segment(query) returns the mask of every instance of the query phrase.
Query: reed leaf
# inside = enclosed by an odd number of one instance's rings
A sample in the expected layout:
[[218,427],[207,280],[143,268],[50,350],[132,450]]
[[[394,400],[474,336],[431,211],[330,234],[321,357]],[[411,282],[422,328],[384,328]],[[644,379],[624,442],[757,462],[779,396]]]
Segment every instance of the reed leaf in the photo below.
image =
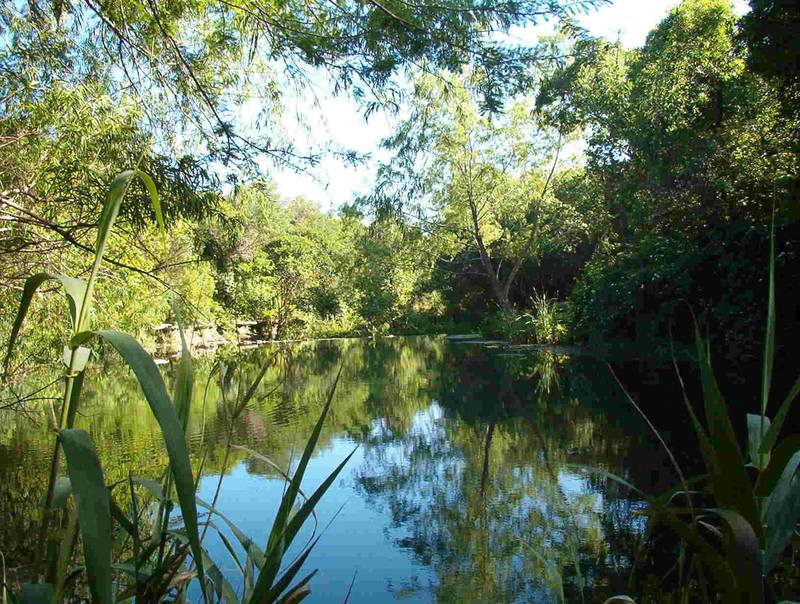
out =
[[722,518],[728,528],[732,542],[731,546],[725,548],[731,568],[736,572],[739,589],[744,601],[752,604],[756,604],[764,601],[762,573],[762,558],[758,538],[750,523],[739,514],[731,510],[714,508],[710,511]]
[[[289,521],[289,515],[300,491],[300,486],[309,461],[318,441],[323,425],[331,406],[332,400],[342,372],[341,367],[331,388],[320,416],[309,438],[294,475],[284,495],[269,536],[264,564],[260,566],[251,597],[252,602],[272,602],[280,593],[274,594],[274,585],[283,556],[302,525],[311,514],[316,504],[352,456],[353,452],[335,469]],[[270,600],[270,594],[275,595]]]
[[[308,557],[321,537],[316,537],[297,558],[284,572],[271,588],[266,598],[266,602],[276,602],[283,592],[288,589],[292,581],[299,572]],[[290,590],[293,592],[302,587],[297,585]],[[309,578],[317,571],[314,571],[307,577]],[[253,600],[257,602],[260,600]]]
[[773,492],[787,465],[796,453],[800,452],[800,434],[795,434],[785,439],[776,447],[772,451],[770,462],[763,472],[760,473],[755,489],[756,496],[767,497]]
[[187,428],[192,396],[194,376],[192,359],[182,330],[180,330],[180,334],[182,345],[181,359],[178,366],[173,398],[175,406],[184,434]]
[[776,322],[775,313],[775,222],[773,218],[770,235],[769,281],[767,317],[762,376],[761,416],[766,416],[770,390],[774,359]]
[[761,449],[765,452],[770,450],[776,443],[783,425],[793,402],[800,393],[800,378],[799,376],[782,403],[763,439],[761,445]]
[[768,501],[764,516],[764,523],[768,527],[767,538],[764,555],[764,572],[769,573],[774,567],[782,553],[791,539],[800,518],[800,476],[797,471],[800,466],[800,452],[796,452],[788,461]]
[[57,479],[54,486],[53,497],[50,504],[50,509],[55,510],[62,509],[66,504],[69,498],[72,494],[72,485],[69,477],[63,476]]
[[[301,601],[311,594],[311,591],[308,584],[318,571],[314,570],[302,579],[286,594],[279,600],[278,600],[276,604],[295,604]],[[348,601],[345,598],[345,604]]]
[[761,471],[765,469],[769,463],[770,459],[769,451],[762,450],[762,440],[770,426],[770,419],[764,416],[753,414],[747,414],[748,444],[749,455],[751,464]]
[[721,508],[734,510],[740,513],[751,525],[763,543],[763,532],[757,504],[743,458],[729,417],[728,410],[718,386],[709,359],[708,349],[695,322],[695,337],[700,368],[705,413],[711,444],[719,467],[709,469],[714,495]]
[[94,287],[105,253],[105,249],[125,195],[133,179],[137,177],[144,183],[150,197],[159,227],[163,231],[164,225],[159,196],[152,178],[144,172],[138,169],[123,172],[116,176],[110,185],[106,203],[103,208],[99,222],[95,250],[95,257],[92,267],[76,324],[75,331],[86,331],[86,317],[91,305],[91,300]]
[[309,461],[318,441],[323,425],[329,411],[332,399],[342,372],[340,368],[318,420],[308,440],[292,480],[281,502],[268,540],[267,551],[273,551],[278,539],[283,535],[289,514],[295,503],[297,496],[300,491],[302,479]]
[[258,545],[238,528],[229,518],[197,497],[197,504],[222,519],[232,532],[240,544],[247,554],[248,558],[254,562],[259,568],[263,566],[265,558],[264,553]]
[[99,604],[109,604],[113,603],[112,590],[111,546],[111,515],[107,489],[106,489],[100,464],[95,448],[89,436],[85,431],[77,429],[65,429],[59,433],[58,438],[61,443],[67,462],[71,484],[77,497],[78,517],[82,539],[88,581],[93,601]]
[[73,328],[77,329],[77,322],[81,312],[86,286],[84,281],[67,276],[42,272],[29,277],[25,282],[19,306],[12,327],[7,344],[6,353],[3,364],[4,372],[7,372],[12,353],[21,328],[29,309],[33,296],[41,285],[50,280],[59,281],[67,296]]
[[110,330],[104,330],[95,332],[84,332],[73,337],[73,343],[85,341],[94,336],[102,337],[120,354],[125,362],[133,371],[151,410],[160,427],[170,463],[170,470],[173,478],[182,516],[201,586],[204,591],[205,585],[195,497],[195,484],[182,424],[170,399],[160,372],[152,359],[134,338],[121,332]]

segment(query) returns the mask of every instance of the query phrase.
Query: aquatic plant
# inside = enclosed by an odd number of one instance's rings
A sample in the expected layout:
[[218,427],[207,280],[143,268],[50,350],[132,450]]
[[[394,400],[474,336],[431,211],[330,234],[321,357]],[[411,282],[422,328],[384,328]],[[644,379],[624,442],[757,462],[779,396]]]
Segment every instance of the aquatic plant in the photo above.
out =
[[[706,472],[702,475],[687,479],[660,434],[641,409],[626,392],[630,401],[643,416],[665,448],[680,479],[680,484],[661,496],[649,499],[647,513],[651,520],[641,553],[654,546],[657,526],[664,526],[680,541],[673,571],[677,571],[681,602],[688,602],[692,594],[701,595],[705,601],[746,602],[754,603],[767,601],[766,589],[778,588],[770,578],[795,535],[800,515],[800,435],[793,434],[780,438],[791,405],[800,392],[799,377],[772,417],[768,416],[775,349],[775,239],[773,227],[769,268],[769,294],[761,380],[760,413],[747,415],[747,451],[743,452],[738,443],[728,407],[719,388],[711,363],[710,347],[695,321],[695,339],[701,382],[705,426],[697,417],[676,364],[676,372],[681,384],[684,404],[698,439],[700,451]],[[618,477],[608,476],[634,490],[639,490]],[[777,600],[779,595],[773,592],[768,599]],[[635,571],[631,578],[631,590],[636,580]]]
[[[217,599],[228,604],[244,602],[298,602],[310,593],[308,584],[314,572],[294,581],[319,537],[309,542],[286,568],[281,569],[284,556],[312,511],[351,457],[347,456],[311,495],[295,510],[300,486],[329,410],[336,386],[334,382],[321,414],[309,438],[293,476],[286,476],[287,484],[265,548],[259,548],[230,521],[196,497],[196,478],[191,464],[185,436],[193,390],[193,365],[185,341],[171,397],[156,364],[134,338],[116,330],[91,330],[92,298],[109,236],[131,182],[138,177],[148,190],[158,223],[163,227],[160,200],[152,179],[139,169],[123,172],[113,180],[100,219],[94,259],[88,280],[43,272],[27,279],[9,339],[4,366],[6,372],[20,331],[35,292],[45,281],[57,281],[66,292],[73,328],[62,358],[67,369],[59,414],[51,419],[56,433],[38,542],[34,581],[24,584],[12,598],[19,602],[60,601],[74,596],[83,575],[93,601],[101,604],[132,598],[146,602],[161,602],[166,596],[181,599],[195,579],[206,603]],[[87,364],[92,353],[88,345],[100,339],[116,351],[134,374],[161,431],[169,461],[161,482],[132,476],[123,484],[106,485],[100,460],[89,434],[75,426]],[[219,531],[244,576],[245,592],[240,598],[202,545],[201,527],[215,526],[211,518],[220,518],[239,541],[247,556],[242,560]],[[114,495],[126,487],[127,507],[118,504]],[[72,564],[80,540],[84,564]],[[243,408],[259,384],[262,373],[239,406]],[[61,476],[62,451],[67,464],[67,476]],[[174,509],[180,510],[180,525],[175,525]],[[203,522],[197,508],[207,509],[206,518]]]
[[533,341],[538,344],[556,344],[562,341],[567,334],[567,330],[560,303],[554,298],[550,297],[545,293],[536,292],[530,297],[531,307],[530,311],[519,315],[516,320],[519,325],[518,332],[519,338],[528,341]]

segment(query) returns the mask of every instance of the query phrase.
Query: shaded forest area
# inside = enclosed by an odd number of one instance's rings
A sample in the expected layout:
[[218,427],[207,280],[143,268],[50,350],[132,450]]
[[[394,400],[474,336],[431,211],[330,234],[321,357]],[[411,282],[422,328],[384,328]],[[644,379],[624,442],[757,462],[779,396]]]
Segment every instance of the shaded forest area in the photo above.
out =
[[[477,330],[519,341],[596,343],[623,340],[645,343],[690,337],[690,306],[711,332],[742,359],[760,350],[765,317],[770,223],[776,221],[780,344],[788,344],[798,302],[796,209],[800,150],[798,10],[794,4],[751,0],[752,11],[739,19],[727,0],[685,0],[652,31],[640,50],[590,36],[574,24],[575,8],[551,8],[557,31],[526,50],[495,56],[480,36],[498,25],[459,22],[450,11],[427,30],[412,30],[403,22],[423,16],[354,11],[352,19],[372,31],[393,31],[388,40],[356,39],[341,22],[313,43],[292,28],[255,22],[265,14],[201,3],[127,5],[10,3],[1,10],[5,41],[0,51],[0,138],[2,142],[0,272],[3,333],[8,329],[24,277],[41,270],[79,275],[89,267],[94,229],[107,185],[120,168],[135,165],[153,176],[162,198],[168,233],[158,232],[144,189],[135,184],[113,236],[97,304],[103,321],[148,339],[152,326],[174,319],[170,300],[183,299],[196,322],[231,328],[236,319],[259,320],[272,338]],[[324,214],[311,199],[281,199],[255,158],[268,155],[278,165],[309,166],[320,157],[303,157],[280,134],[280,73],[298,60],[327,68],[338,86],[361,99],[371,85],[377,100],[362,103],[366,113],[403,102],[402,120],[384,145],[391,157],[380,168],[373,192]],[[34,359],[59,336],[55,302],[36,305],[39,317],[24,344]],[[264,99],[257,136],[237,128],[232,91]],[[526,21],[524,5],[495,7],[510,14],[505,26]],[[269,31],[269,53],[255,52],[251,38]],[[287,5],[286,23],[309,23],[298,7]],[[96,25],[99,36],[85,36],[88,25]],[[459,43],[440,39],[449,30]],[[195,150],[179,156],[169,149]]]

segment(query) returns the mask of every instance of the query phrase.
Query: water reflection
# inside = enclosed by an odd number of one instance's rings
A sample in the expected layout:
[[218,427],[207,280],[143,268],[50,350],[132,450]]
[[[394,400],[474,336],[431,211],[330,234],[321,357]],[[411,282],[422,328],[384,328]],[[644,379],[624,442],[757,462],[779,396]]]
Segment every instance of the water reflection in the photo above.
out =
[[[585,468],[592,466],[628,476],[631,457],[653,457],[651,444],[638,437],[642,426],[623,403],[608,373],[596,360],[543,353],[510,354],[474,345],[451,343],[441,337],[317,342],[224,355],[199,367],[189,438],[197,464],[204,468],[199,494],[208,501],[218,495],[218,507],[252,536],[264,539],[280,495],[281,479],[272,466],[227,443],[250,447],[284,468],[289,466],[310,432],[340,366],[344,367],[336,398],[308,476],[309,487],[317,484],[356,444],[361,447],[337,486],[329,492],[318,512],[322,523],[336,517],[308,563],[321,569],[310,601],[341,601],[357,568],[352,601],[552,602],[562,590],[568,601],[592,601],[623,588],[638,531],[634,511],[641,504]],[[87,379],[87,405],[81,422],[94,436],[110,482],[129,473],[156,477],[166,461],[156,431],[131,377],[122,368],[110,368]],[[44,426],[8,415],[0,446],[0,533],[6,557],[25,565],[38,502],[42,492],[49,437]],[[237,406],[269,358],[272,362],[247,407],[237,415]],[[208,546],[222,559],[226,553],[211,541]]]

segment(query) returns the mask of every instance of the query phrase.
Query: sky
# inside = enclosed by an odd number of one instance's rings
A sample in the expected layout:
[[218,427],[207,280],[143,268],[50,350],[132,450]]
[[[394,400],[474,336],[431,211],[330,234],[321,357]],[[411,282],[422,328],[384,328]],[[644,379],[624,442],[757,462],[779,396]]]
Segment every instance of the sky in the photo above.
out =
[[[278,192],[284,198],[304,196],[316,202],[323,211],[330,211],[368,191],[372,184],[378,161],[387,157],[379,147],[380,140],[392,133],[395,118],[383,112],[375,112],[367,123],[355,104],[346,94],[335,97],[324,85],[317,92],[317,105],[308,99],[296,95],[285,101],[289,114],[299,113],[307,116],[305,127],[291,123],[287,126],[288,134],[301,149],[307,146],[313,147],[320,141],[328,141],[339,147],[350,148],[358,152],[371,154],[371,160],[361,165],[350,166],[336,157],[327,157],[316,166],[300,173],[288,169],[270,170]],[[674,7],[679,4],[679,0],[615,0],[613,3],[582,17],[580,22],[591,34],[619,40],[627,47],[638,47],[644,44],[648,32]],[[749,9],[746,0],[734,0],[736,11],[742,14]],[[521,38],[531,33],[522,30],[511,34]],[[270,173],[269,166],[265,164],[264,168]]]

